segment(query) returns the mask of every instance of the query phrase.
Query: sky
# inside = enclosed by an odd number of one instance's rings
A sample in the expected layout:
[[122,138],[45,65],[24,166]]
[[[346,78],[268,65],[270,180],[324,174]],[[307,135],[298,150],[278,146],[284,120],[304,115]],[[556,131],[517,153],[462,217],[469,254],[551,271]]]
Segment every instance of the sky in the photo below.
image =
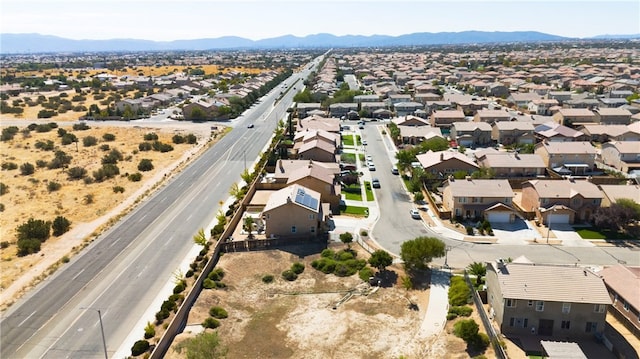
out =
[[553,1],[531,0],[495,0],[491,1],[469,0],[402,0],[398,1],[380,0],[289,0],[281,1],[259,0],[0,0],[0,33],[37,33],[75,39],[110,39],[121,38],[165,41],[236,36],[257,40],[287,35],[303,36],[321,33],[339,35],[386,35],[395,36],[419,32],[456,32],[469,30],[490,31],[537,31],[561,36],[582,38],[605,34],[640,34],[640,0],[567,0]]

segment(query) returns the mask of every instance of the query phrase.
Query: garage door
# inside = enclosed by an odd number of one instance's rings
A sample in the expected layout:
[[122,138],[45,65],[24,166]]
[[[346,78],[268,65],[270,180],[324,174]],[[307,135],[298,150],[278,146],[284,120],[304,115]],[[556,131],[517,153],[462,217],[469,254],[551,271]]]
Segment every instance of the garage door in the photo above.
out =
[[489,222],[500,223],[508,223],[510,220],[510,213],[506,212],[490,212],[488,216],[488,220]]
[[552,214],[548,215],[547,220],[549,222],[553,225],[554,224],[566,224],[570,223],[570,215],[568,214]]

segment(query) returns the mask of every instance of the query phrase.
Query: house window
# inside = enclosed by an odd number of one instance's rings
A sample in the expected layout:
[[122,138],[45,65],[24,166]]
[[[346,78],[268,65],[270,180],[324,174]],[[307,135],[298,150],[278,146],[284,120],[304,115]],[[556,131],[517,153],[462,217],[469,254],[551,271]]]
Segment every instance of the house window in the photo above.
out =
[[573,205],[577,205],[576,206],[580,205],[581,200],[579,199],[581,198],[574,198],[572,201]]
[[629,305],[627,301],[625,301],[627,300],[623,301],[623,307],[625,311],[629,311]]
[[594,307],[594,312],[599,313],[604,313],[605,311],[605,305],[603,304],[595,304]]
[[508,307],[512,308],[516,307],[516,300],[514,299],[506,299],[506,307]]
[[315,214],[309,214],[309,218],[310,220],[314,220],[315,218]]
[[535,306],[535,310],[539,312],[545,311],[544,310],[544,301],[536,301]]
[[313,233],[315,233],[315,227],[313,226],[310,227],[310,232]]
[[523,328],[527,328],[528,326],[528,318],[524,318],[523,321]]
[[472,200],[473,203],[477,203],[480,202],[479,198],[477,197],[473,197]]
[[568,329],[566,330],[570,329],[570,321],[566,320],[562,320],[564,321],[561,321],[561,329]]
[[597,327],[597,323],[595,322],[586,322],[585,332],[589,333],[594,332],[596,331]]
[[534,302],[533,300],[528,300],[528,306],[531,307],[533,306]]
[[270,219],[270,214],[266,214],[266,217],[265,217],[267,220]]
[[459,197],[458,199],[459,203],[467,203],[467,198],[465,197]]
[[571,305],[571,303],[563,303],[562,306],[562,312],[563,314],[567,314],[570,313]]
[[291,233],[296,233],[296,226],[291,226]]
[[513,317],[511,317],[509,321],[509,325],[510,327],[514,327],[515,323],[515,318]]
[[549,198],[542,198],[541,201],[542,204],[547,204],[549,202],[548,199]]

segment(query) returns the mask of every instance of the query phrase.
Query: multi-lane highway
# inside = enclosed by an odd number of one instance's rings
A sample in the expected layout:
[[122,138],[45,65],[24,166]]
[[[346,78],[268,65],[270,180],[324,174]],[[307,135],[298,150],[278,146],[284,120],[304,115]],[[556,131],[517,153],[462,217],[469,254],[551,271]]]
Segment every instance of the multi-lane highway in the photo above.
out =
[[[180,173],[168,181],[151,197],[122,219],[60,270],[37,287],[6,311],[0,323],[0,358],[102,358],[104,353],[97,310],[101,313],[108,355],[112,356],[126,338],[164,285],[173,278],[175,271],[193,246],[192,236],[201,228],[205,228],[214,219],[222,201],[228,198],[231,185],[240,180],[240,174],[250,162],[259,156],[268,143],[279,120],[286,116],[286,109],[292,104],[295,91],[286,91],[279,100],[281,88],[277,88],[243,116],[234,121],[234,129]],[[296,73],[284,82],[289,89],[297,84],[300,89],[309,69]]]

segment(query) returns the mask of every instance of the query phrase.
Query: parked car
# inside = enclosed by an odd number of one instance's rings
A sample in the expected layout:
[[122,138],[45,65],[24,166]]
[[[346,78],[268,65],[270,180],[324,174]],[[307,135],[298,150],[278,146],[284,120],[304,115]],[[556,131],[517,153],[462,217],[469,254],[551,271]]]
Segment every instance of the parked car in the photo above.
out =
[[372,182],[372,187],[375,188],[380,188],[380,183],[378,179],[377,178],[373,178],[371,184]]
[[248,125],[247,128],[254,128],[254,124],[252,123]]
[[363,139],[362,141],[362,145],[366,145],[365,146],[367,145],[367,141]]
[[391,170],[391,173],[395,175],[398,175],[399,173],[399,171],[397,167],[395,166],[393,166]]
[[371,171],[375,171],[376,169],[373,163],[369,163],[371,164],[368,164],[368,169]]
[[418,209],[411,209],[410,212],[411,217],[414,219],[419,219],[421,218],[420,213]]

